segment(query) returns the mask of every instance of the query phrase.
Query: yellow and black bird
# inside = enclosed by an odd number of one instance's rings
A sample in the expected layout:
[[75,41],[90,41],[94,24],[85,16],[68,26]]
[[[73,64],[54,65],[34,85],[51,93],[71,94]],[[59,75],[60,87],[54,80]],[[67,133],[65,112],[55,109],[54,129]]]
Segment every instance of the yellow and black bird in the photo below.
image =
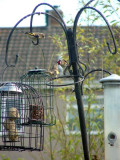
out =
[[[44,39],[45,38],[45,34],[44,33],[36,32],[30,33],[32,32],[25,32],[25,35],[29,36],[27,37],[31,39],[34,45],[38,45],[39,43],[39,39]],[[36,42],[37,43],[34,42],[35,40]]]

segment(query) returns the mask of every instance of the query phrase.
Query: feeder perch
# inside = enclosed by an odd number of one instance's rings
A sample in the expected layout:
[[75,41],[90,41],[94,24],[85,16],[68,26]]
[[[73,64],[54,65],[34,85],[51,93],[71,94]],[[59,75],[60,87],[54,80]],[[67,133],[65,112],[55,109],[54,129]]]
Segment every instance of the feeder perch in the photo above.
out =
[[[36,69],[28,71],[28,73],[24,75],[20,78],[22,83],[25,84],[27,84],[31,86],[36,89],[41,96],[44,104],[44,122],[43,125],[46,126],[54,125],[56,122],[56,120],[54,112],[54,104],[53,100],[54,96],[53,86],[48,86],[47,83],[52,77],[47,73],[45,69]],[[39,117],[39,119],[42,119],[43,117],[42,115],[43,111],[41,107],[39,111],[36,110],[38,106],[33,106],[35,105],[29,107],[32,108],[32,114],[30,111],[30,117],[32,117],[33,121],[32,121],[34,124],[34,119],[35,119]],[[53,81],[51,81],[50,84],[53,84]]]
[[18,151],[29,150],[33,151],[34,150],[39,151],[43,150],[44,132],[43,121],[44,123],[44,107],[42,99],[40,95],[34,88],[28,85],[23,84],[19,83],[10,82],[6,83],[2,83],[0,86],[0,140],[0,150],[7,151]]

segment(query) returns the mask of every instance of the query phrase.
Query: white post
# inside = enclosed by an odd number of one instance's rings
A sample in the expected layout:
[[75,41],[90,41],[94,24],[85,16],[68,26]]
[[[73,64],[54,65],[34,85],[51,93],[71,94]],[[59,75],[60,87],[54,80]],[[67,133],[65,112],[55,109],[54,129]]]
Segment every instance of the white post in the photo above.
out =
[[105,78],[103,78],[99,81],[102,83],[103,83],[104,91],[104,125],[105,143],[105,160],[120,160],[120,76],[119,76],[115,74],[109,76]]

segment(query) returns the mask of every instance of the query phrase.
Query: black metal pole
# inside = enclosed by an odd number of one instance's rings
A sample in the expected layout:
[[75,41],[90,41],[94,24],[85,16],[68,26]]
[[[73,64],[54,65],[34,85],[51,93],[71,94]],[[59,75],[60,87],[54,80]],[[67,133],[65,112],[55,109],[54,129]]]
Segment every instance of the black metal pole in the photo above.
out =
[[76,45],[73,37],[73,32],[70,28],[69,30],[68,28],[67,33],[68,48],[69,54],[70,64],[71,64],[73,71],[75,86],[75,94],[77,102],[78,110],[80,125],[82,140],[84,155],[84,159],[86,160],[90,160],[88,145],[87,138],[86,123],[85,125],[84,109],[82,100],[81,91],[81,85],[79,81],[79,75],[78,62],[77,64],[78,60],[78,57]]

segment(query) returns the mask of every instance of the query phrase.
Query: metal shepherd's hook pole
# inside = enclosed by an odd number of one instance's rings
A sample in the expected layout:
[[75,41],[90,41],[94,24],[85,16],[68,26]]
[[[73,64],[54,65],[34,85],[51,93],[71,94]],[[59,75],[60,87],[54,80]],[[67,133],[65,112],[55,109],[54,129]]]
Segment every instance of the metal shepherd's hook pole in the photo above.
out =
[[70,28],[69,30],[68,28],[67,33],[68,49],[69,53],[69,57],[71,66],[73,70],[75,89],[75,94],[77,102],[78,107],[78,111],[80,124],[81,132],[82,140],[84,155],[85,160],[90,160],[88,145],[87,138],[86,124],[85,123],[84,110],[82,98],[81,89],[81,85],[79,81],[80,76],[79,75],[78,61],[77,50],[76,45],[74,39],[73,32]]

